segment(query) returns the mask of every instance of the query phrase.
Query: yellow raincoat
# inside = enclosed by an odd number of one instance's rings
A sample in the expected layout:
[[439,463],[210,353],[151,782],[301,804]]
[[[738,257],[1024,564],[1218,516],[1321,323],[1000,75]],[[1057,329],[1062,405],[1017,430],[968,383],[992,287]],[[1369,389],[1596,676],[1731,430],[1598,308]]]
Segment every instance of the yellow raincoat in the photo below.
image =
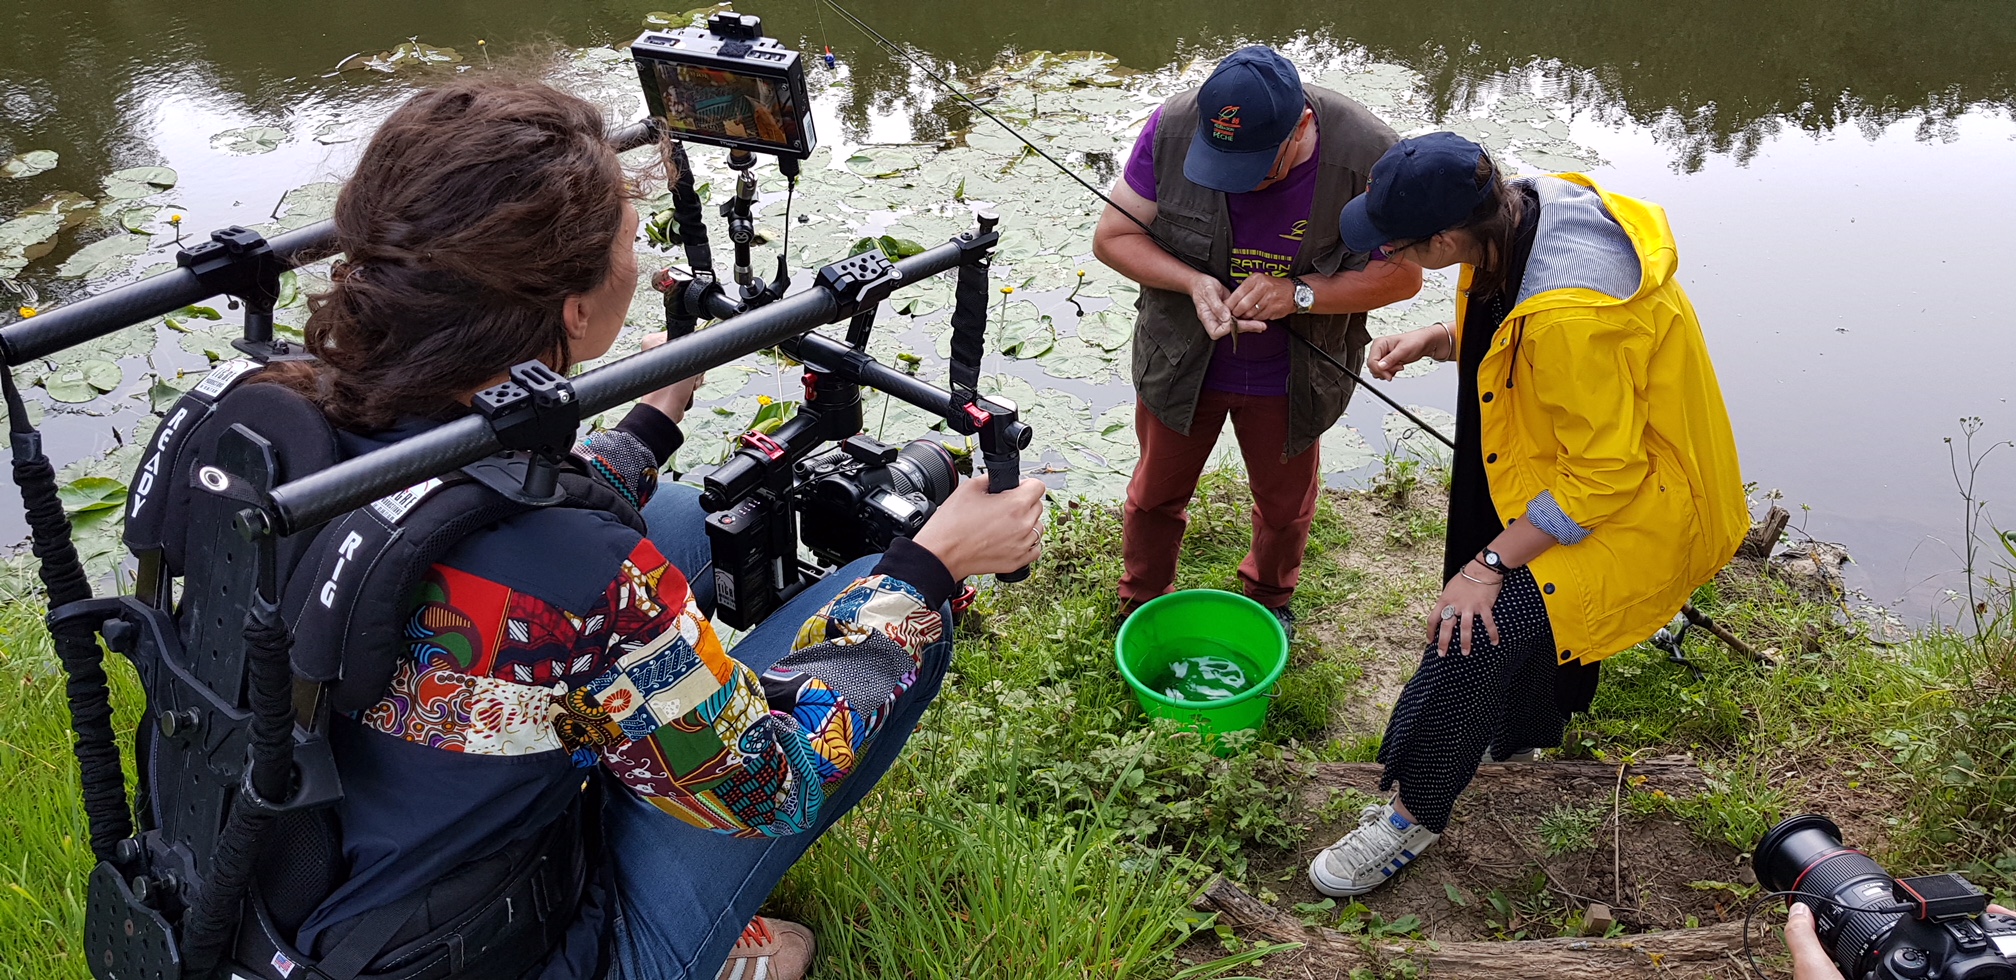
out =
[[[1621,300],[1589,288],[1547,288],[1520,301],[1496,328],[1492,347],[1479,369],[1480,435],[1494,508],[1506,524],[1521,517],[1543,492],[1587,537],[1551,548],[1530,564],[1547,608],[1560,661],[1594,662],[1650,638],[1733,554],[1750,525],[1733,434],[1697,318],[1674,274],[1678,255],[1663,207],[1604,191],[1583,175],[1552,177],[1593,191],[1636,250],[1640,275],[1635,293]],[[1465,323],[1465,296],[1459,291],[1455,324]],[[1467,291],[1473,269],[1464,268],[1461,285]]]

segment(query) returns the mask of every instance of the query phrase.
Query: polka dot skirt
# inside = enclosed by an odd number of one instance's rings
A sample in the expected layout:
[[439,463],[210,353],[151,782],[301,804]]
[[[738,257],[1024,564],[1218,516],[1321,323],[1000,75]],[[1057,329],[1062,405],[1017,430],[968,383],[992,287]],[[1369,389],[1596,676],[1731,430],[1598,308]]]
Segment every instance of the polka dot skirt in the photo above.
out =
[[1543,600],[1529,569],[1510,571],[1492,610],[1501,642],[1491,646],[1478,620],[1476,652],[1461,651],[1462,631],[1458,631],[1458,649],[1443,657],[1430,642],[1418,671],[1406,684],[1389,719],[1378,760],[1384,767],[1380,788],[1401,787],[1400,799],[1418,823],[1439,834],[1445,829],[1456,799],[1474,776],[1487,746],[1497,758],[1528,749],[1558,747],[1567,719],[1556,698],[1556,650]]

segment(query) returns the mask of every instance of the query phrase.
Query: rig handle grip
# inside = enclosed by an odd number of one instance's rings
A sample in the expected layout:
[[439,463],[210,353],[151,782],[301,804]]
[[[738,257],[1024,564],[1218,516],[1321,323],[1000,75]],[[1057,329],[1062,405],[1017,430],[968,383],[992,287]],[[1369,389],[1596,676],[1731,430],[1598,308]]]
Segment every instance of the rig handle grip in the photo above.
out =
[[[1001,493],[1017,488],[1021,482],[1019,463],[1019,456],[1012,456],[997,462],[993,457],[988,458],[987,472],[989,483],[988,493]],[[996,574],[996,580],[1003,583],[1011,584],[1018,583],[1028,578],[1030,571],[1029,565],[1010,572]]]

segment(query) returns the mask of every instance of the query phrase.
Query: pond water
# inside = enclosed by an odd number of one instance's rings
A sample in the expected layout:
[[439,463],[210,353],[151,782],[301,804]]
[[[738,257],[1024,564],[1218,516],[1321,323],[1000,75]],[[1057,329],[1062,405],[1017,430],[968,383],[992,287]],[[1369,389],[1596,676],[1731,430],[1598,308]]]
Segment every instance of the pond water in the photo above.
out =
[[[851,9],[975,91],[1100,183],[1156,99],[1198,79],[1216,57],[1247,40],[1279,44],[1315,79],[1362,99],[1406,132],[1449,126],[1482,139],[1529,170],[1585,169],[1610,188],[1666,205],[1736,427],[1747,479],[1781,492],[1805,533],[1849,546],[1851,584],[1914,621],[1957,615],[1944,590],[1960,586],[1963,505],[1947,457],[1964,416],[1983,420],[1976,446],[2016,437],[2016,334],[2002,283],[2016,251],[2002,225],[2014,214],[2016,6],[1959,2],[1606,3],[1445,0],[1403,4],[1278,2],[936,3],[860,0]],[[133,279],[172,259],[175,242],[230,224],[288,227],[322,217],[376,119],[430,74],[535,64],[629,119],[641,111],[631,70],[609,46],[634,38],[652,6],[599,0],[420,3],[355,0],[338,8],[198,0],[176,5],[0,0],[0,162],[18,159],[0,189],[0,266],[47,305]],[[1054,483],[1109,496],[1131,464],[1125,373],[1127,287],[1086,257],[1097,203],[983,121],[952,151],[937,144],[972,125],[965,111],[817,4],[747,1],[772,33],[815,51],[830,44],[841,67],[813,73],[822,151],[798,191],[790,257],[799,269],[829,262],[864,232],[939,241],[984,202],[1004,212],[1002,314],[988,369],[1037,416]],[[157,324],[55,363],[22,368],[59,465],[117,477],[157,402],[193,382],[235,317]],[[1362,480],[1405,427],[1363,394],[1324,448],[1335,481]],[[941,380],[944,288],[934,283],[912,317],[886,316],[878,352],[920,354],[925,376]],[[777,367],[763,360],[712,378],[704,436],[745,423],[759,393],[784,390]],[[2003,451],[1979,471],[1975,493],[2016,527],[2016,451]],[[1449,410],[1456,386],[1450,371],[1428,370],[1386,388],[1406,404]],[[1445,316],[1451,288],[1445,279],[1376,321],[1391,330]],[[1113,60],[1068,57],[1012,62],[1033,51],[1105,51]],[[0,535],[20,537],[18,505],[0,501]],[[897,410],[886,425],[890,438],[911,435],[913,420]],[[717,177],[718,152],[699,152],[704,176]],[[649,294],[636,310],[640,329],[654,322]],[[785,227],[772,199],[764,221]]]

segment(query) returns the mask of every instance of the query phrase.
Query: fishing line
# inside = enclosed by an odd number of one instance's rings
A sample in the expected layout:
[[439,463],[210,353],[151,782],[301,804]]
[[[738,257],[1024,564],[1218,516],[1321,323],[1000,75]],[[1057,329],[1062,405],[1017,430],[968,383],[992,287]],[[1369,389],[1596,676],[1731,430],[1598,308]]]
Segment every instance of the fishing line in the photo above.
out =
[[[834,0],[816,0],[815,10],[819,4],[828,6],[878,45],[912,65],[935,84],[972,109],[994,122],[1013,137],[1136,225],[1170,256],[1232,288],[1226,278],[1182,255],[1145,222],[1019,132],[1016,128],[989,111],[904,48],[888,38]],[[1451,438],[1369,383],[1366,379],[1284,322],[1283,327],[1290,335],[1355,382],[1357,387],[1370,393],[1452,449],[1456,446]]]

